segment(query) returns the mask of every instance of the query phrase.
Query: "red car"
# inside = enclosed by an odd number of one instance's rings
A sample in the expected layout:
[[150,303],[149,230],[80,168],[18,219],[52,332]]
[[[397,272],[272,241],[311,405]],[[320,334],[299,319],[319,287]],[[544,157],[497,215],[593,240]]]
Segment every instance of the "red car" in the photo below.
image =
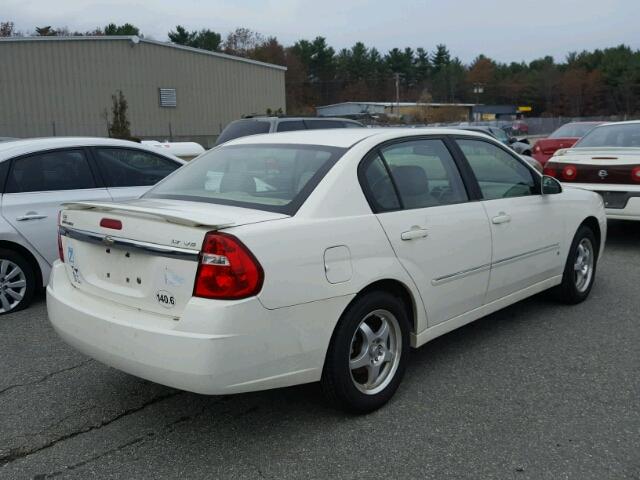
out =
[[532,152],[532,156],[544,166],[549,159],[553,156],[556,151],[562,148],[570,148],[581,138],[598,125],[604,122],[572,122],[564,125],[555,130],[549,137],[539,140],[535,145]]
[[522,120],[517,120],[515,121],[514,121],[511,127],[511,131],[513,136],[522,135],[528,135],[529,131],[529,128],[527,123]]

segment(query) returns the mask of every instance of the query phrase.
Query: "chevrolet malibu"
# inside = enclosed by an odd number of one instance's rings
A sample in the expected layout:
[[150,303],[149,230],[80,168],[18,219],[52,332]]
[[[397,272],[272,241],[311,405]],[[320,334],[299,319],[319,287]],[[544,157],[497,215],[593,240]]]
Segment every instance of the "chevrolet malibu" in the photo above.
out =
[[603,197],[607,217],[611,219],[640,221],[640,120],[605,124],[595,128],[575,144],[573,148],[560,150],[551,158],[545,167],[544,172],[568,185],[597,192]]
[[60,214],[59,253],[47,290],[47,308],[54,329],[72,346],[106,364],[161,384],[204,394],[231,394],[319,381],[330,402],[351,412],[369,412],[385,404],[396,391],[405,371],[411,350],[445,333],[534,294],[551,288],[566,303],[582,302],[590,293],[607,232],[602,199],[593,192],[561,186],[554,178],[543,177],[510,150],[485,135],[454,130],[346,129],[259,135],[234,140],[208,152],[158,184],[140,199],[121,203],[83,202],[67,204]]

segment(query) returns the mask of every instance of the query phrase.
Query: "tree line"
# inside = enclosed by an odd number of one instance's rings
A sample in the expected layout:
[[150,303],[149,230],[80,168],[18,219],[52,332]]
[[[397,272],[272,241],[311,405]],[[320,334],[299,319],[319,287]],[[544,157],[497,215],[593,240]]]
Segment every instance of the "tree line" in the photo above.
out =
[[[350,48],[334,50],[321,35],[313,39],[302,39],[289,46],[282,45],[276,37],[266,37],[247,28],[238,28],[224,35],[209,29],[191,30],[179,25],[168,33],[169,41],[177,44],[235,55],[287,67],[286,78],[287,109],[290,114],[313,113],[315,106],[346,101],[394,101],[397,87],[400,101],[420,102],[503,104],[532,106],[534,116],[566,116],[635,115],[640,113],[640,51],[624,45],[590,51],[572,52],[559,62],[549,55],[529,62],[499,62],[480,54],[467,66],[441,43],[430,50],[423,48],[394,48],[384,53],[359,41]],[[0,22],[0,36],[31,35],[142,35],[137,27],[128,23],[121,25],[111,24],[85,32],[70,32],[67,28],[37,27],[34,32],[24,33],[16,31],[12,22]]]

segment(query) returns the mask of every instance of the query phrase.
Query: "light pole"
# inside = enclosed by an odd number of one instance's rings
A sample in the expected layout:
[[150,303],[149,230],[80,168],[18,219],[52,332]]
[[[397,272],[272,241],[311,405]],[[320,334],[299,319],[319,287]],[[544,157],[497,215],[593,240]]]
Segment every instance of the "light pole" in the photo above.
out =
[[[476,101],[475,102],[477,106],[479,103],[479,95],[483,93],[484,91],[484,85],[480,83],[474,83],[473,86],[473,93],[474,91],[476,98],[475,96]],[[478,117],[474,120],[478,121]]]

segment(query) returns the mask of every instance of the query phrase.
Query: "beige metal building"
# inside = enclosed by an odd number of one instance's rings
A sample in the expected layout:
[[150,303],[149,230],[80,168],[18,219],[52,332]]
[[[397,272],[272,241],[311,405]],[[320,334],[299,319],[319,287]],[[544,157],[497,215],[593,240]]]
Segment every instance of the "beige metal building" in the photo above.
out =
[[278,66],[218,53],[130,36],[104,36],[100,37],[33,37],[0,39],[0,137],[67,136],[71,135],[94,136],[108,136],[107,123],[111,117],[112,96],[121,89],[127,101],[132,136],[147,139],[195,140],[209,148],[225,124],[246,114],[265,113],[268,109],[285,111],[285,67]]

